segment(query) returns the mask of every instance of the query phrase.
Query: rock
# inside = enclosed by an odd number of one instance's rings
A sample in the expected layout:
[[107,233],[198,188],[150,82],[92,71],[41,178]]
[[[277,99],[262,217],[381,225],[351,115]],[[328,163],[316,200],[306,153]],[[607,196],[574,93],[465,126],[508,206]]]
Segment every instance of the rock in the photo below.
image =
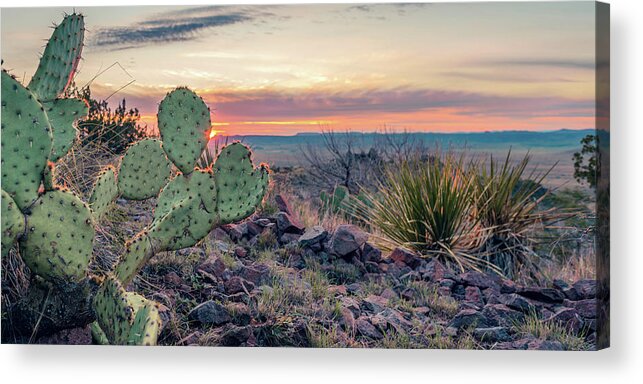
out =
[[479,340],[487,343],[504,342],[510,341],[511,337],[508,332],[507,328],[498,326],[499,327],[481,328],[476,328],[473,333],[474,337]]
[[289,215],[292,215],[293,212],[289,204],[285,198],[280,194],[279,194],[275,196],[275,202],[279,210],[279,211],[284,212]]
[[499,278],[495,275],[485,274],[480,272],[474,271],[469,271],[459,275],[458,277],[461,283],[466,286],[475,286],[482,289],[491,288],[495,288],[499,290],[500,286]]
[[228,303],[226,307],[234,323],[240,325],[248,325],[251,320],[251,313],[250,309],[247,304],[242,303],[238,303],[232,302],[233,303]]
[[389,257],[393,260],[397,262],[401,262],[412,269],[418,268],[421,264],[422,260],[412,252],[402,248],[395,248]]
[[346,286],[344,285],[332,285],[328,287],[328,292],[333,295],[347,295],[348,292]]
[[362,254],[362,261],[365,263],[371,262],[376,264],[382,262],[382,254],[381,250],[380,250],[370,243],[366,242],[363,247]]
[[177,286],[179,286],[183,284],[183,280],[181,278],[176,272],[172,271],[168,273],[163,277],[164,282],[170,285]]
[[555,289],[551,288],[531,287],[522,288],[517,291],[519,295],[534,300],[550,304],[555,303],[562,303],[564,296],[561,292]]
[[51,335],[41,337],[36,340],[36,344],[83,345],[92,345],[92,339],[91,330],[89,326],[75,328],[62,330]]
[[572,287],[576,292],[579,300],[593,299],[596,298],[596,281],[594,280],[584,279],[586,280],[581,280],[573,284]]
[[354,331],[356,326],[355,319],[353,312],[347,308],[342,307],[340,310],[340,317],[339,322],[340,326],[344,328],[344,330],[348,332],[352,332]]
[[542,350],[557,351],[564,350],[563,345],[558,341],[541,340],[539,339],[531,341],[527,344],[527,349],[532,350]]
[[368,238],[368,234],[367,234],[354,225],[341,225],[340,224],[331,238],[330,247],[331,252],[339,256],[343,257],[357,250],[364,245]]
[[301,235],[303,232],[303,227],[295,218],[288,214],[284,212],[279,212],[276,216],[276,220],[278,231],[283,234],[284,233],[291,233]]
[[229,280],[225,282],[224,286],[227,294],[230,295],[241,293],[249,292],[254,288],[254,284],[251,282],[246,280],[241,277],[237,276],[232,276]]
[[234,252],[235,256],[239,258],[244,258],[246,257],[248,252],[245,248],[238,246],[236,248],[235,246]]
[[279,242],[284,245],[286,244],[290,244],[295,242],[298,241],[299,237],[300,237],[299,234],[293,233],[285,233],[279,238]]
[[563,326],[570,332],[574,334],[578,334],[583,328],[584,323],[581,317],[578,313],[575,308],[561,308],[553,315],[545,319],[544,321],[549,322],[555,322]]
[[527,350],[530,343],[536,339],[532,336],[527,337],[516,340],[507,342],[502,342],[497,345],[495,349],[502,350]]
[[247,227],[248,236],[251,237],[257,236],[263,232],[263,227],[258,224],[254,222],[251,221],[246,223]]
[[383,338],[383,334],[364,317],[359,317],[355,322],[356,328],[359,333],[363,336],[371,339],[378,340]]
[[258,263],[251,266],[243,266],[239,271],[239,276],[257,286],[267,284],[270,280],[271,275],[270,268],[266,264]]
[[226,267],[222,260],[215,256],[212,256],[198,266],[197,270],[205,272],[220,279],[222,278]]
[[513,293],[511,294],[504,294],[499,296],[498,299],[501,303],[512,309],[525,313],[535,312],[538,309],[526,299],[518,294]]
[[327,238],[328,232],[321,226],[314,226],[307,229],[303,235],[298,239],[299,245],[303,247],[310,247],[319,246],[320,251],[321,249],[320,244]]
[[220,227],[216,227],[212,232],[211,230],[211,235],[215,240],[222,241],[229,241],[231,240],[227,233],[224,229]]
[[271,220],[267,218],[259,218],[255,220],[254,223],[262,227],[265,227],[270,225],[273,224]]
[[208,324],[221,325],[230,322],[231,318],[226,308],[215,301],[210,300],[200,304],[188,313],[188,318],[192,320],[197,321],[203,324]]
[[517,289],[515,284],[512,280],[504,279],[503,278],[500,288],[500,293],[504,294],[508,294],[515,293]]
[[233,241],[237,242],[241,240],[243,236],[247,234],[247,226],[244,222],[240,224],[229,224],[224,226],[224,229]]
[[253,334],[252,327],[250,326],[244,326],[240,327],[236,326],[231,326],[222,334],[220,339],[221,345],[226,346],[241,346],[247,343]]
[[478,287],[474,286],[468,286],[465,290],[465,301],[470,302],[479,306],[480,307],[484,306],[484,302],[482,297],[482,293]]
[[483,307],[482,313],[494,326],[498,325],[499,326],[509,327],[514,326],[515,323],[524,320],[524,315],[520,312],[511,309],[503,304],[488,304]]
[[[386,268],[385,266],[386,271],[385,273],[391,276],[396,279],[400,277],[403,273],[399,266],[396,264],[386,264]],[[382,264],[380,264],[380,267],[382,267]]]
[[568,300],[564,300],[563,305],[566,307],[574,308],[583,318],[588,318],[592,319],[596,318],[597,314],[597,304],[596,299],[584,299],[586,300],[572,301]]
[[381,296],[373,295],[369,295],[362,301],[362,306],[366,311],[370,311],[372,313],[378,313],[383,311],[387,307],[389,300]]
[[432,258],[432,259],[428,261],[423,273],[423,278],[429,281],[436,282],[446,278],[449,274],[449,273],[445,266],[436,258]]
[[369,319],[372,325],[383,332],[387,331],[388,322],[386,318],[380,314],[376,314],[376,315],[370,317]]
[[481,313],[473,309],[463,309],[453,318],[449,324],[449,327],[458,328],[456,329],[468,328],[472,326],[482,328],[487,328],[492,327],[498,325],[489,319]]
[[382,297],[389,300],[398,298],[398,294],[393,290],[391,288],[387,288],[379,295]]
[[355,318],[359,317],[361,313],[361,308],[360,310],[359,302],[355,299],[351,297],[342,297],[341,299],[341,303],[342,307],[349,309],[353,314]]

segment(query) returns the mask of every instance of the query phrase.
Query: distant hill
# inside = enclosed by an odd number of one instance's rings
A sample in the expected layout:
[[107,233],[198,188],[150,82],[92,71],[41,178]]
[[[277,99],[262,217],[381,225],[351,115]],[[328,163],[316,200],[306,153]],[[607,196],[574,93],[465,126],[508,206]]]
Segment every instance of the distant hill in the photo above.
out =
[[[463,133],[410,133],[415,139],[424,141],[427,145],[438,144],[442,146],[468,146],[475,150],[508,148],[508,147],[529,149],[548,148],[554,149],[577,148],[581,139],[585,136],[594,132],[594,130],[577,130],[561,129],[561,130],[541,132],[525,131],[510,131]],[[240,136],[229,136],[229,140],[240,140],[258,149],[258,147],[295,146],[310,144],[323,144],[323,139],[320,133],[299,133],[292,136],[264,136],[260,135]],[[358,136],[365,146],[371,145],[376,137],[381,134],[375,133],[351,133],[351,135]]]
[[[438,145],[442,148],[461,148],[465,147],[475,152],[504,152],[510,148],[516,153],[528,150],[535,155],[557,154],[565,163],[570,162],[571,157],[569,153],[580,149],[580,140],[588,134],[593,134],[595,130],[576,130],[563,129],[554,131],[509,131],[465,133],[410,133],[414,139],[423,141],[429,147]],[[243,136],[239,135],[223,137],[223,141],[239,140],[251,146],[255,154],[256,159],[280,165],[289,165],[301,163],[302,159],[300,148],[310,145],[316,145],[323,146],[323,136],[318,133],[299,133],[291,136],[269,136],[255,135]],[[359,138],[359,142],[366,150],[371,146],[380,133],[350,133]]]

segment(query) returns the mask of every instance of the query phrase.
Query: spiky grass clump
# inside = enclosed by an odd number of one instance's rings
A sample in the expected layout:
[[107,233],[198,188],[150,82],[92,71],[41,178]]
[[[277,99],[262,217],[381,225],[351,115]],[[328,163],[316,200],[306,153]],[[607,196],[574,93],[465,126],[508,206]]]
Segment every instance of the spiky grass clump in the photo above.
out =
[[490,263],[499,268],[504,275],[514,279],[520,272],[534,277],[537,272],[537,255],[529,245],[528,231],[534,228],[537,224],[552,220],[557,216],[554,209],[543,210],[539,208],[542,201],[547,197],[548,193],[540,184],[553,168],[540,172],[535,168],[528,172],[530,157],[528,153],[517,163],[513,162],[509,151],[503,163],[491,157],[489,162],[480,166],[479,176],[475,177],[476,197],[476,210],[481,226],[487,233],[483,249],[481,253]]
[[476,204],[475,163],[465,161],[464,155],[448,152],[428,161],[415,159],[405,160],[390,167],[385,172],[385,178],[374,193],[365,192],[365,199],[369,204],[354,202],[356,215],[374,228],[381,236],[384,247],[401,246],[429,256],[438,257],[448,264],[455,264],[460,270],[471,269],[479,270],[490,266],[487,262],[469,251],[481,244],[479,222],[475,214]]

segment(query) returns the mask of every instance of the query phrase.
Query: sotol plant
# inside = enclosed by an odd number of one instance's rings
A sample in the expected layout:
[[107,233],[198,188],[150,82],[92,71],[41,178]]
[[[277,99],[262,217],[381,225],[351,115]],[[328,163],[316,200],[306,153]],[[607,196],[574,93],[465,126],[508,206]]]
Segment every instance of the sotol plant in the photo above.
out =
[[[155,344],[160,326],[158,304],[124,289],[153,254],[192,246],[202,239],[216,226],[244,219],[253,213],[262,200],[268,186],[268,169],[264,166],[253,168],[250,150],[237,142],[223,148],[212,168],[200,169],[194,167],[206,144],[211,125],[209,109],[202,99],[187,88],[178,88],[168,94],[159,106],[158,123],[161,139],[144,139],[128,148],[118,168],[108,167],[99,175],[87,204],[71,192],[54,184],[55,161],[64,156],[79,135],[73,123],[87,113],[87,106],[78,99],[59,99],[73,78],[82,48],[84,24],[82,15],[71,14],[57,27],[48,43],[37,71],[27,88],[2,71],[2,256],[14,245],[33,274],[28,294],[12,306],[8,322],[23,334],[35,336],[92,323],[92,331],[97,339],[114,344]],[[95,221],[106,212],[118,196],[135,201],[158,196],[152,224],[126,243],[125,250],[112,270],[98,276],[89,274],[88,267],[92,257]],[[180,170],[172,178],[172,164]]]

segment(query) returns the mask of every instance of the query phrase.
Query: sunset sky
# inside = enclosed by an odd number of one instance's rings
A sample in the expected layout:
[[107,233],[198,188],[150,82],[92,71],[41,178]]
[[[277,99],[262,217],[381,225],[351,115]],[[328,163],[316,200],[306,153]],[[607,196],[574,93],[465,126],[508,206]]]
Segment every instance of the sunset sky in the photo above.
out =
[[[77,7],[86,17],[86,44],[76,83],[81,86],[91,82],[92,94],[103,99],[128,84],[108,100],[114,103],[125,97],[129,106],[139,107],[145,122],[154,126],[157,106],[167,91],[184,84],[198,92],[211,107],[215,129],[228,134],[288,134],[319,130],[320,124],[339,129],[371,131],[384,127],[422,131],[544,130],[594,128],[594,2],[551,3],[521,3],[345,5],[141,7]],[[52,32],[48,27],[73,8],[2,9],[1,22],[3,67],[27,83],[36,68],[44,41]]]

